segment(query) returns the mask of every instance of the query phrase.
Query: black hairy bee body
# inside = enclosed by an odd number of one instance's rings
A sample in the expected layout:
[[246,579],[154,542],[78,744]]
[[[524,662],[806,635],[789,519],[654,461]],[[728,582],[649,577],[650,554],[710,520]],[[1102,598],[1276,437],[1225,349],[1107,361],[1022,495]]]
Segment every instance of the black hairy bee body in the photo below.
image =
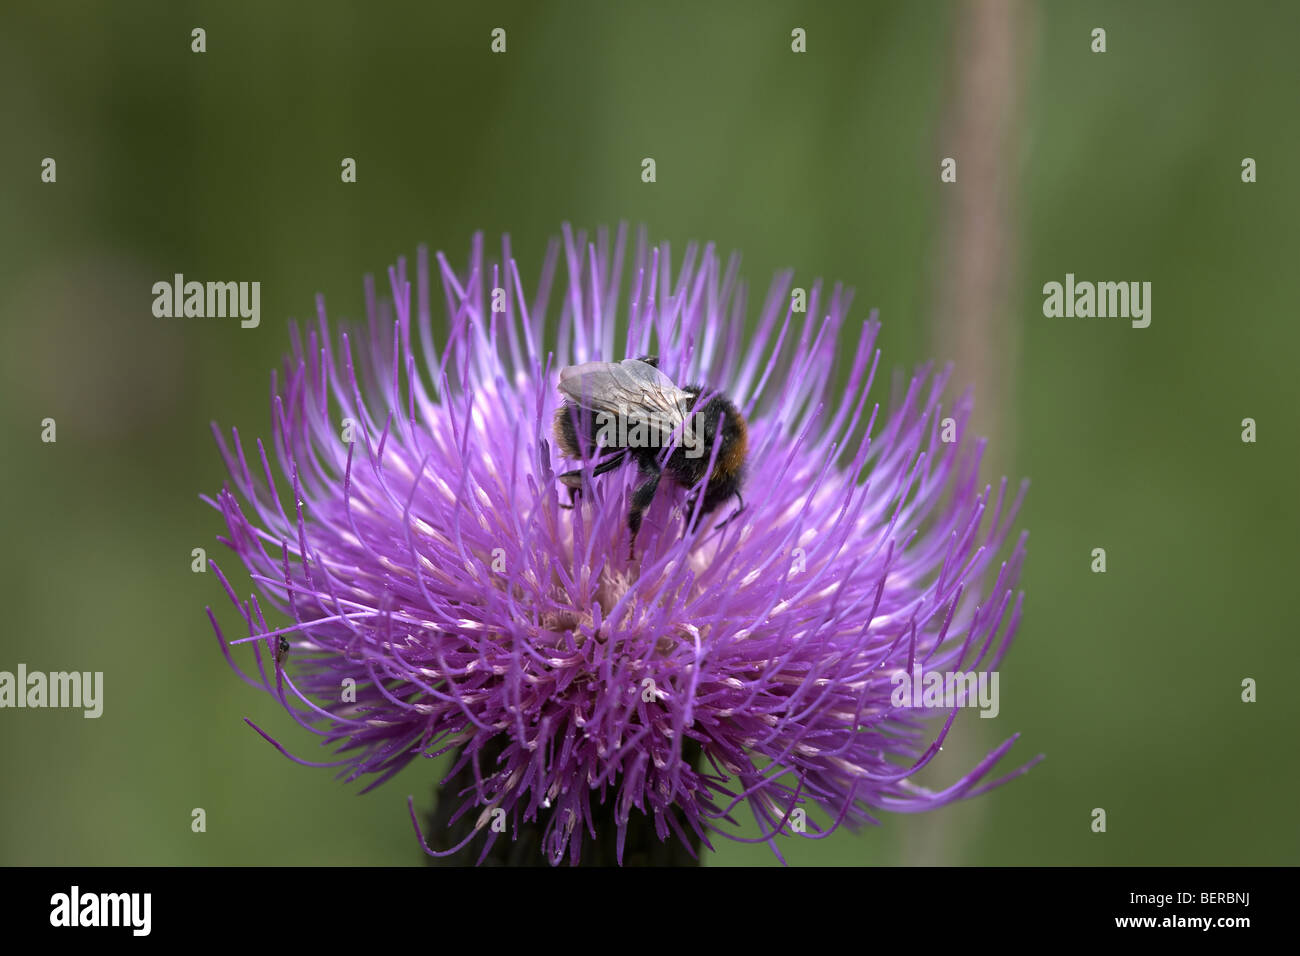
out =
[[[697,514],[704,517],[734,496],[744,508],[741,492],[748,445],[747,424],[732,400],[698,383],[680,387],[658,369],[654,356],[614,363],[596,362],[561,369],[559,388],[565,399],[555,414],[554,433],[561,451],[570,458],[595,460],[589,477],[598,476],[626,464],[636,464],[640,479],[632,494],[627,520],[633,546],[643,518],[663,479],[690,490],[709,477]],[[584,469],[578,468],[558,476],[575,496],[581,491]],[[689,518],[697,504],[693,497],[687,501]]]

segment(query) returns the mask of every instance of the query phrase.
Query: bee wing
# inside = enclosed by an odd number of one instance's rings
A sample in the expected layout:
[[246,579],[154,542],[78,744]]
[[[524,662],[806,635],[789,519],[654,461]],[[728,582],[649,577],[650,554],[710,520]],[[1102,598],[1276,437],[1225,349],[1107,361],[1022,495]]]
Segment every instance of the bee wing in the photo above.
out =
[[625,415],[630,423],[640,420],[669,432],[683,422],[690,404],[690,395],[678,388],[667,375],[645,362],[629,358],[619,363],[594,362],[561,368],[559,375],[559,390],[567,398],[582,408],[612,415]]

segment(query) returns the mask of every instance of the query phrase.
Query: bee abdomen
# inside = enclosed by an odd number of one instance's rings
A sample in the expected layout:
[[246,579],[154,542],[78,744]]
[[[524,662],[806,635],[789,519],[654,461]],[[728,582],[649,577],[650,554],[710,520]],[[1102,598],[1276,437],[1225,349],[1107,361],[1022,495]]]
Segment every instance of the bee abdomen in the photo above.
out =
[[575,413],[580,414],[571,403],[565,402],[556,410],[553,431],[557,444],[564,455],[570,458],[581,458],[580,445],[574,422]]

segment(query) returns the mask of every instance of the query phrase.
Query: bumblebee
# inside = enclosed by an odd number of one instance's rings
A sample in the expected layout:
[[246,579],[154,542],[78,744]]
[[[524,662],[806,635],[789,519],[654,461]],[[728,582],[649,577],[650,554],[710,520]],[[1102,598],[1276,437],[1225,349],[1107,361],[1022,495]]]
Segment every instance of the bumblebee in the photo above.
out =
[[[740,504],[728,522],[745,508],[741,492],[748,442],[746,421],[730,399],[701,385],[678,386],[658,368],[657,358],[649,356],[615,363],[594,362],[561,368],[558,389],[565,400],[555,414],[554,435],[564,455],[578,460],[594,454],[595,464],[589,475],[598,476],[633,461],[641,477],[632,494],[627,521],[633,550],[642,520],[663,478],[690,490],[709,474],[699,512],[702,518],[734,496]],[[558,476],[575,498],[581,491],[584,469],[571,470]],[[688,522],[697,504],[694,493],[687,499]]]

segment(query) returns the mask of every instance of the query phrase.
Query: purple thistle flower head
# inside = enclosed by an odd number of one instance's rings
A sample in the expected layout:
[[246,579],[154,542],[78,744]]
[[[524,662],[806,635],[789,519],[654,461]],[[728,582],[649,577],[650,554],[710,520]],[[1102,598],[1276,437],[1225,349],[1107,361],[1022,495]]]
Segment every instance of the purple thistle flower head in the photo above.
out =
[[[1016,738],[1009,738],[947,789],[932,792],[911,780],[936,755],[958,711],[951,702],[898,695],[901,679],[937,672],[983,675],[997,668],[1018,626],[1022,597],[1013,594],[1024,554],[1024,536],[1005,548],[1022,497],[977,483],[983,442],[966,439],[970,397],[941,405],[947,375],[926,367],[896,385],[887,412],[867,400],[878,366],[876,318],[849,324],[851,292],[812,286],[803,315],[791,310],[791,273],[776,277],[750,334],[736,256],[724,266],[712,247],[689,246],[675,271],[666,245],[651,247],[641,233],[625,280],[626,228],[589,242],[568,230],[550,246],[535,296],[527,297],[506,238],[499,263],[489,261],[476,235],[465,272],[436,255],[442,295],[436,298],[426,250],[419,251],[413,291],[404,259],[388,272],[391,302],[366,283],[367,325],[334,335],[319,299],[317,322],[292,332],[292,352],[272,384],[272,440],[252,447],[216,432],[231,479],[214,499],[229,531],[222,539],[248,568],[257,592],[244,603],[213,562],[249,636],[228,642],[208,610],[228,661],[231,643],[251,643],[255,668],[243,678],[276,696],[293,719],[336,749],[341,776],[381,784],[417,757],[454,753],[455,808],[466,832],[449,853],[478,838],[483,849],[535,826],[550,862],[579,862],[587,840],[623,841],[634,823],[693,849],[717,834],[739,839],[736,808],[747,804],[773,851],[777,834],[816,835],[873,821],[874,810],[923,811],[991,789],[990,772]],[[552,435],[561,367],[652,355],[673,383],[700,383],[729,397],[749,425],[742,512],[729,505],[698,517],[688,503],[708,489],[661,483],[631,549],[627,513],[640,476],[632,465],[585,477],[573,508],[559,474],[584,464],[563,456]],[[557,306],[547,304],[561,255],[568,276]],[[289,620],[269,622],[264,601]]]

